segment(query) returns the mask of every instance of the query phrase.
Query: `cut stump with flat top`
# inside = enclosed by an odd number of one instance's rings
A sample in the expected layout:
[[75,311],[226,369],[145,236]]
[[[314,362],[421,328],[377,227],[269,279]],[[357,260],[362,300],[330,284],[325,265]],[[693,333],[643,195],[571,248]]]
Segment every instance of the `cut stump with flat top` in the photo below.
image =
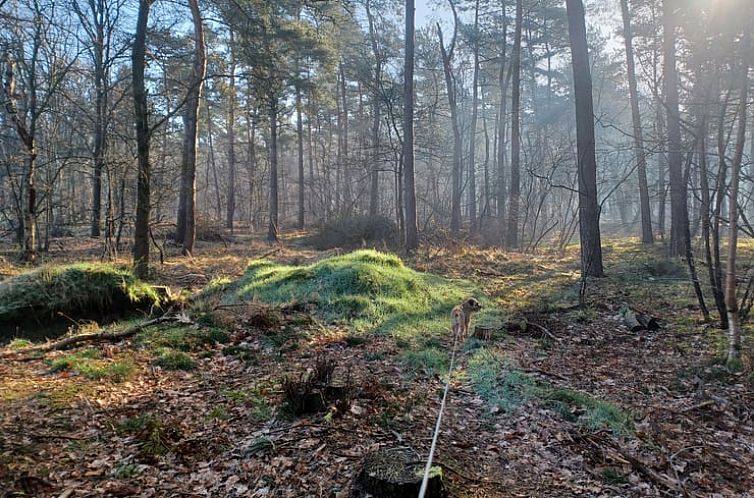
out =
[[[357,492],[354,496],[372,496],[376,498],[417,498],[421,486],[426,462],[413,449],[405,447],[383,448],[369,454],[365,458],[362,470],[357,479]],[[442,477],[442,467],[435,466],[431,469],[425,498],[443,498],[445,494]]]

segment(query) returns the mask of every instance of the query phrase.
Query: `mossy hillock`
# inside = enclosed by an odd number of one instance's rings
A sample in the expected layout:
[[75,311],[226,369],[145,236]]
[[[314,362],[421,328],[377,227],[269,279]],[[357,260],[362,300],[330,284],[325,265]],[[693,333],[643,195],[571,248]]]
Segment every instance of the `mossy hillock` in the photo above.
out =
[[160,295],[152,286],[136,278],[130,270],[105,264],[80,263],[69,265],[45,266],[0,282],[0,331],[10,330],[11,334],[17,328],[24,329],[23,324],[45,324],[65,316],[76,318],[80,315],[103,314],[122,312],[139,307],[147,307],[160,304]]
[[426,336],[450,331],[449,313],[452,307],[467,297],[474,296],[482,302],[484,308],[477,318],[477,323],[502,323],[501,311],[471,281],[445,278],[432,274],[419,272],[407,267],[398,256],[373,250],[360,250],[347,254],[326,258],[308,265],[286,265],[266,260],[252,261],[241,279],[225,288],[225,301],[253,301],[273,305],[313,305],[320,319],[328,323],[341,323],[358,332],[388,333],[408,337]]

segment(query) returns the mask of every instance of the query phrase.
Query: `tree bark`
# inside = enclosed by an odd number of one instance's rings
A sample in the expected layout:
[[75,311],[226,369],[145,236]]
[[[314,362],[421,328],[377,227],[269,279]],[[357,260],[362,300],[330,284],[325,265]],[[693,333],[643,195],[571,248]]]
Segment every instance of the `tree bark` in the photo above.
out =
[[298,219],[297,227],[302,230],[305,225],[305,179],[304,156],[304,134],[303,129],[302,98],[302,92],[299,84],[296,89],[296,103],[297,125],[298,170]]
[[512,107],[511,130],[511,182],[509,196],[509,208],[506,238],[506,245],[510,248],[517,248],[519,243],[518,236],[520,193],[520,144],[521,140],[520,131],[521,70],[521,49],[523,10],[522,0],[516,0],[516,15],[514,41],[512,60]]
[[[507,41],[507,30],[508,26],[505,0],[502,0],[503,29],[502,44],[500,59],[499,79],[500,95],[500,104],[499,108],[497,146],[497,171],[498,175],[497,196],[497,212],[499,223],[500,233],[503,234],[504,225],[506,218],[505,198],[507,189],[505,169],[507,144],[506,141],[507,103],[508,85],[511,73],[511,71],[505,72]],[[501,242],[505,242],[504,236],[501,236]]]
[[414,62],[415,40],[415,6],[414,0],[405,0],[405,48],[404,81],[404,117],[403,158],[405,217],[405,246],[407,251],[412,252],[418,248],[418,230],[415,183],[414,162],[414,131],[413,127],[414,107]]
[[372,141],[371,145],[372,151],[370,163],[370,175],[369,216],[377,216],[379,209],[379,178],[380,148],[380,120],[381,108],[380,104],[381,98],[380,90],[381,86],[382,70],[382,56],[379,50],[377,42],[373,16],[370,8],[371,0],[367,0],[365,5],[368,22],[370,40],[375,61],[374,77],[372,95]]
[[576,111],[579,194],[579,221],[581,245],[581,268],[583,277],[602,276],[604,272],[602,258],[599,222],[600,208],[597,197],[596,162],[592,84],[586,33],[584,9],[582,0],[567,0],[567,10],[574,80],[574,88]]
[[132,71],[135,125],[136,130],[138,167],[137,200],[133,253],[134,271],[138,278],[147,278],[149,271],[149,247],[150,199],[150,169],[149,158],[150,134],[148,120],[147,97],[144,78],[147,28],[151,0],[140,0],[137,18],[137,24],[132,51]]
[[682,256],[686,255],[685,244],[685,230],[688,223],[687,188],[683,173],[679,102],[679,84],[676,66],[676,57],[675,26],[674,21],[676,0],[663,0],[663,10],[664,92],[666,100],[668,144],[668,164],[670,180],[671,200],[671,229],[669,249],[670,256]]
[[230,34],[230,56],[229,79],[228,112],[227,122],[228,144],[228,178],[227,195],[226,218],[226,226],[232,235],[234,228],[234,222],[236,206],[236,163],[235,140],[235,131],[236,119],[235,115],[236,105],[236,93],[235,72],[236,68],[234,48],[235,44],[234,33],[231,29]]
[[206,49],[204,41],[204,29],[201,14],[197,0],[188,0],[191,11],[194,28],[194,37],[195,51],[183,117],[184,127],[184,136],[182,162],[182,187],[184,191],[186,204],[185,208],[185,235],[181,245],[183,254],[189,256],[193,253],[196,234],[195,212],[196,194],[196,177],[198,126],[198,111],[206,70]]
[[647,177],[647,166],[638,96],[633,46],[633,37],[631,25],[631,16],[629,10],[628,0],[620,0],[622,15],[627,64],[627,72],[631,105],[635,155],[638,163],[638,178],[640,203],[642,243],[646,245],[654,243],[654,237],[652,229],[651,216]]
[[269,219],[267,240],[270,244],[278,242],[278,153],[277,149],[278,119],[277,102],[275,97],[271,97],[269,104],[269,116],[270,138],[269,156],[270,166]]
[[732,364],[740,364],[742,347],[741,338],[741,331],[738,300],[736,294],[736,267],[738,232],[738,196],[740,181],[740,176],[744,146],[746,139],[747,109],[747,102],[749,83],[748,73],[749,69],[750,45],[750,34],[746,26],[744,34],[740,42],[741,50],[740,56],[743,60],[741,66],[741,93],[738,111],[739,122],[738,126],[736,147],[731,166],[731,176],[729,210],[728,254],[727,265],[725,302],[728,315],[728,350],[727,361]]

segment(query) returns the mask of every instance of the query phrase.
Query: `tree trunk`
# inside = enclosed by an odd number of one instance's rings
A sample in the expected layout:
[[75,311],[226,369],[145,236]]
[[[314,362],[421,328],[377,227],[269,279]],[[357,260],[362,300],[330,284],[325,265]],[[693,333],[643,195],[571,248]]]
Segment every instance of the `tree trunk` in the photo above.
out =
[[750,46],[750,33],[745,29],[744,34],[740,42],[742,63],[741,74],[741,93],[738,112],[739,121],[736,147],[731,166],[731,176],[729,210],[728,255],[726,277],[726,287],[725,300],[728,316],[728,333],[729,339],[727,361],[734,366],[741,362],[742,342],[738,302],[736,294],[736,266],[738,231],[738,197],[743,151],[746,138],[747,108],[747,102],[749,83],[748,77]]
[[414,131],[413,127],[414,109],[414,62],[415,40],[415,11],[414,0],[406,0],[405,7],[405,53],[404,76],[404,119],[403,158],[405,217],[405,246],[407,251],[411,252],[418,248],[418,228],[415,183],[414,166]]
[[603,267],[599,224],[600,210],[597,197],[596,164],[592,86],[584,12],[582,0],[567,0],[567,9],[573,70],[576,113],[579,194],[579,221],[581,245],[581,270],[584,277],[604,275]]
[[[93,15],[96,31],[96,38],[93,45],[94,61],[95,109],[94,150],[93,159],[94,167],[92,183],[92,198],[91,237],[99,237],[101,228],[101,213],[102,175],[105,165],[105,154],[107,126],[107,86],[106,71],[104,65],[104,50],[105,38],[103,22],[101,22],[104,8],[102,1],[96,3],[92,2],[91,6],[98,5],[99,15]],[[92,14],[97,14],[94,7]]]
[[137,24],[132,51],[132,68],[133,92],[135,111],[135,122],[137,145],[138,173],[136,214],[133,251],[134,271],[138,278],[147,278],[149,271],[150,187],[150,170],[149,157],[150,135],[148,120],[147,97],[144,80],[147,27],[151,0],[140,0],[137,20]]
[[506,241],[506,245],[511,248],[518,248],[518,236],[520,193],[520,111],[521,89],[521,47],[523,12],[522,0],[516,0],[516,15],[514,41],[512,60],[512,110],[511,133],[511,182],[509,196],[509,208]]
[[627,72],[631,104],[635,154],[638,165],[638,176],[642,235],[641,239],[643,244],[653,244],[654,238],[652,228],[647,176],[647,166],[638,96],[633,47],[633,38],[628,0],[620,0],[623,20],[625,45],[627,62]]
[[302,104],[302,94],[300,86],[297,86],[296,91],[297,134],[298,158],[298,221],[297,225],[299,229],[303,229],[305,224],[305,179],[304,156],[304,136],[303,127]]
[[234,48],[235,43],[233,30],[230,30],[230,56],[229,79],[228,112],[228,120],[227,124],[228,140],[228,178],[227,195],[226,218],[226,226],[232,234],[234,229],[234,222],[236,206],[236,164],[235,141],[235,125],[236,95],[235,72],[236,68]]
[[676,0],[663,0],[664,66],[664,92],[666,100],[668,143],[668,163],[670,180],[671,200],[671,229],[669,251],[672,256],[682,256],[686,255],[685,244],[685,230],[688,223],[687,188],[683,175],[679,102],[679,85],[676,64],[676,52],[674,14]]
[[478,38],[479,34],[478,26],[479,22],[479,0],[475,1],[475,11],[473,35],[474,61],[472,86],[472,111],[470,127],[469,150],[469,164],[468,168],[469,180],[468,184],[469,190],[468,195],[470,230],[473,237],[477,232],[477,201],[476,196],[477,192],[476,185],[476,132],[478,112],[478,84],[479,62],[479,42]]
[[371,145],[372,151],[370,162],[370,176],[369,215],[373,217],[377,215],[379,210],[379,173],[380,153],[380,107],[381,95],[380,95],[382,72],[382,56],[380,53],[377,42],[373,16],[370,9],[371,0],[367,0],[365,6],[368,20],[369,34],[373,53],[375,60],[375,65],[372,98],[372,141]]
[[507,147],[506,138],[507,106],[507,102],[508,84],[511,72],[506,73],[505,68],[507,41],[507,31],[508,25],[506,11],[506,2],[503,0],[502,4],[503,20],[503,30],[501,56],[499,73],[500,101],[498,123],[497,152],[497,172],[498,176],[497,195],[497,212],[501,237],[501,242],[505,242],[503,234],[504,225],[506,218],[505,200],[506,192],[506,178],[505,174],[506,152]]
[[204,42],[204,30],[198,0],[189,0],[194,28],[194,35],[195,51],[183,118],[184,126],[184,136],[182,162],[182,185],[184,189],[186,205],[185,216],[185,234],[182,244],[182,251],[184,255],[192,256],[196,235],[195,213],[196,193],[196,177],[198,126],[198,111],[206,69],[206,48]]
[[439,22],[437,27],[447,92],[453,137],[453,154],[450,231],[453,236],[457,236],[460,230],[461,220],[461,163],[462,145],[455,91],[454,78],[452,72],[452,60],[458,29],[458,20],[453,1],[449,0],[450,6],[454,15],[454,33],[449,47],[446,51],[444,44],[442,31]]
[[278,122],[277,102],[275,97],[270,97],[269,108],[270,145],[269,149],[270,175],[269,219],[267,239],[270,244],[278,242],[278,155],[277,146]]

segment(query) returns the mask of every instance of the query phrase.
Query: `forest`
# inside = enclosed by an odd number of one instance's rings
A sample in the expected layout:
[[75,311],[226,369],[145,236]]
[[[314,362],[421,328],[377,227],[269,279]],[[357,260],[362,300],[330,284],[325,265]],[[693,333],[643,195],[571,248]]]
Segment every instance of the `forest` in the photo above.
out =
[[754,40],[754,1],[744,0],[0,0],[0,497],[323,497],[332,498],[615,497],[754,498]]

